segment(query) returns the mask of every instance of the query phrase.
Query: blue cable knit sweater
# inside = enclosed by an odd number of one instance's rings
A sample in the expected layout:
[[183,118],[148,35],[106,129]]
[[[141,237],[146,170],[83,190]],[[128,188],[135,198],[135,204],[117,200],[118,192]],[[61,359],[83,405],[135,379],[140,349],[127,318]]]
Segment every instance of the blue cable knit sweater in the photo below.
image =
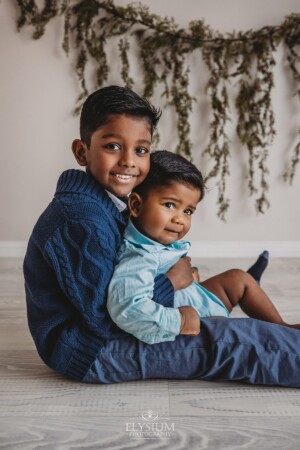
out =
[[[30,238],[24,262],[25,287],[29,328],[40,356],[47,365],[59,373],[77,380],[83,380],[89,368],[101,350],[104,340],[121,337],[127,334],[113,323],[106,309],[107,291],[112,274],[125,223],[121,214],[103,189],[91,176],[80,170],[66,170],[59,178],[55,195],[53,200],[39,218]],[[173,306],[174,294],[172,284],[166,276],[160,274],[155,281],[154,300],[165,306]]]

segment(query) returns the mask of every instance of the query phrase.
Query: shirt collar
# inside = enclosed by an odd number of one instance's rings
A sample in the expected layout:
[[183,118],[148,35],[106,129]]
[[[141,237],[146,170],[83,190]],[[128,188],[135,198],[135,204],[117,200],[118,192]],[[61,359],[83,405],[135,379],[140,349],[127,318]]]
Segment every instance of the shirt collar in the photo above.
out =
[[106,190],[107,195],[108,195],[115,205],[119,211],[119,212],[123,212],[127,207],[127,205],[124,201],[117,197],[113,194],[110,192]]
[[131,243],[137,246],[142,247],[150,253],[158,252],[163,249],[168,250],[174,250],[172,249],[180,250],[184,250],[188,251],[191,245],[189,241],[181,240],[176,241],[172,244],[166,245],[159,243],[151,239],[140,232],[134,225],[130,218],[124,233],[124,238]]

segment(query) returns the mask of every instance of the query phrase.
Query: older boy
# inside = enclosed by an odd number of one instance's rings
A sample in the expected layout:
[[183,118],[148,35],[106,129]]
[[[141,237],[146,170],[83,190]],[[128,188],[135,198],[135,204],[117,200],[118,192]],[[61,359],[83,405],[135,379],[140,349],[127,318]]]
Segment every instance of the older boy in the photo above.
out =
[[[97,91],[88,98],[83,107],[80,126],[81,138],[73,142],[72,149],[78,164],[86,168],[86,172],[74,170],[65,171],[59,179],[54,198],[37,222],[30,238],[24,264],[26,295],[29,327],[40,356],[48,366],[65,376],[79,381],[108,383],[150,378],[188,378],[226,380],[243,380],[252,383],[276,384],[288,386],[300,386],[299,331],[249,319],[243,320],[201,319],[201,333],[196,336],[178,336],[174,342],[147,345],[122,331],[112,322],[106,308],[107,290],[112,274],[125,222],[120,211],[123,207],[120,198],[128,193],[145,178],[149,169],[149,153],[152,133],[159,115],[150,105],[128,89],[112,86]],[[154,296],[161,306],[173,308],[173,292],[193,282],[189,258],[184,258],[165,275],[159,276],[156,280]],[[185,321],[187,334],[199,334],[199,317],[192,307]]]
[[[86,172],[77,170],[67,170],[59,178],[54,198],[37,222],[30,238],[24,264],[25,285],[29,327],[39,353],[44,362],[59,373],[78,380],[83,380],[89,368],[107,341],[126,335],[111,320],[106,307],[107,288],[113,271],[117,251],[125,224],[122,211],[126,206],[120,199],[125,196],[138,184],[143,181],[149,170],[150,160],[150,145],[153,132],[161,113],[129,89],[113,86],[96,91],[86,100],[81,113],[80,129],[81,139],[73,140],[72,149],[79,166],[86,167]],[[190,259],[187,258],[165,275],[156,278],[154,299],[166,307],[171,315],[177,313],[173,308],[174,290],[191,283]],[[196,328],[185,326],[184,333],[199,332],[199,323]],[[191,310],[182,312],[193,317],[195,312]]]

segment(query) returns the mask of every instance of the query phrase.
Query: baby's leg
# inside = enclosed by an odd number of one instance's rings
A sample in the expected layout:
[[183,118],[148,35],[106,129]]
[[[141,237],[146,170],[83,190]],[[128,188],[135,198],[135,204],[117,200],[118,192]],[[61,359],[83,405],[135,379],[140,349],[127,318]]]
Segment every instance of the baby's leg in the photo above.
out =
[[277,310],[267,295],[249,274],[239,269],[232,269],[208,279],[200,284],[214,294],[215,294],[224,304],[230,313],[233,307],[239,304],[242,310],[250,317],[269,322],[290,326],[296,328],[300,328],[300,325],[289,325],[285,323]]
[[265,250],[263,253],[261,253],[256,261],[247,271],[256,281],[259,284],[264,271],[267,268],[269,260],[269,252]]

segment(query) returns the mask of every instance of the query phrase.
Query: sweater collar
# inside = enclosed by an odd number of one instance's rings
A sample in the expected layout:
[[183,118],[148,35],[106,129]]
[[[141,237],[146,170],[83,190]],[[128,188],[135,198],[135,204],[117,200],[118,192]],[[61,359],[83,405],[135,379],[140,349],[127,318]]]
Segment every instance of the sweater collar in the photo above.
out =
[[123,217],[115,204],[109,197],[106,191],[95,180],[91,175],[82,170],[74,169],[70,169],[63,172],[60,177],[59,177],[55,194],[55,197],[62,194],[79,194],[88,196],[93,198],[103,205],[119,220],[124,224],[126,224]]

